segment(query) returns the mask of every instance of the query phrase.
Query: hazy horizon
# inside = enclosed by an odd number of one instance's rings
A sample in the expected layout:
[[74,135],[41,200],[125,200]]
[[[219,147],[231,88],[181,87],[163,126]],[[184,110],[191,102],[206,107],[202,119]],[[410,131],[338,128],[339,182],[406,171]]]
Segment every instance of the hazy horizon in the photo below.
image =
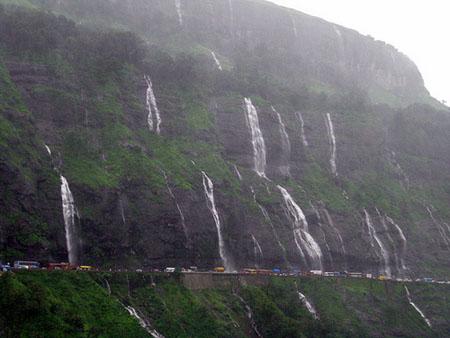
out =
[[446,77],[450,75],[450,47],[446,42],[446,33],[450,31],[450,21],[448,17],[450,4],[439,0],[431,0],[426,2],[418,1],[414,2],[403,0],[394,1],[382,0],[376,2],[352,0],[342,0],[338,2],[331,0],[268,0],[271,2],[297,10],[358,31],[362,34],[371,36],[378,40],[384,41],[392,45],[405,54],[415,62],[424,78],[425,84],[431,95],[440,101],[444,100],[450,105],[450,93]]

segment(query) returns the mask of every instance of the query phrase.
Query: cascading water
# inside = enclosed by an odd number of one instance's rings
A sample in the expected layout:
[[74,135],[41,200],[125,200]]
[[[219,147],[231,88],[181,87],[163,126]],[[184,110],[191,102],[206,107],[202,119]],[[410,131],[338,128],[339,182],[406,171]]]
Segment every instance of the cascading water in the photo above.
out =
[[398,224],[395,223],[393,219],[387,216],[386,217],[387,221],[392,225],[395,227],[399,234],[399,236],[402,242],[401,259],[400,257],[401,266],[402,270],[407,270],[407,268],[405,262],[405,258],[407,247],[407,240],[401,228]]
[[161,119],[160,112],[158,108],[155,95],[154,96],[153,85],[150,76],[146,75],[145,74],[144,78],[147,84],[146,99],[146,106],[148,111],[148,115],[147,120],[150,131],[154,131],[153,112],[154,110],[156,122],[156,133],[160,135],[160,126],[162,121]]
[[434,215],[430,207],[428,207],[426,208],[430,216],[430,217],[437,228],[440,235],[444,243],[445,243],[447,247],[450,247],[450,241],[443,227],[434,216]]
[[398,251],[397,246],[390,233],[390,231],[387,225],[387,222],[386,217],[383,216],[380,211],[376,207],[376,211],[379,217],[381,225],[382,225],[385,235],[387,238],[393,249],[394,260],[397,271],[399,272],[401,271],[400,262],[397,251]]
[[291,14],[290,16],[291,22],[294,36],[297,38],[298,37],[298,33],[296,24],[293,16]]
[[330,150],[331,155],[330,156],[330,161],[331,171],[334,176],[338,175],[337,171],[336,158],[337,149],[336,148],[336,138],[330,112],[329,114],[328,112],[326,115],[326,122],[328,137],[329,138]]
[[49,149],[49,145],[48,147],[46,144],[44,145],[50,157],[51,155],[52,157],[52,153],[50,147]]
[[243,179],[241,174],[239,170],[236,165],[234,165],[234,169],[239,180],[242,181],[242,179]]
[[335,26],[333,26],[335,32],[339,39],[342,39],[342,34],[339,28]]
[[178,17],[179,25],[182,26],[183,24],[183,15],[181,5],[181,0],[175,0],[175,5]]
[[406,285],[404,285],[407,297],[409,303],[420,315],[424,320],[429,327],[431,328],[432,326],[430,321],[424,314],[420,309],[412,300],[412,298],[408,289]]
[[286,210],[292,222],[294,238],[297,247],[302,257],[305,259],[305,255],[303,251],[303,247],[305,249],[309,257],[314,268],[317,268],[323,270],[321,249],[309,232],[306,218],[301,208],[296,203],[286,189],[278,185],[277,186],[281,193],[285,203]]
[[402,180],[407,189],[408,187],[409,189],[410,181],[410,180],[408,176],[399,163],[397,159],[397,154],[393,151],[389,151],[388,154],[389,154],[388,161],[390,164],[394,169],[396,173]]
[[171,188],[170,187],[167,175],[165,171],[161,169],[161,171],[163,174],[165,181],[167,189],[176,206],[177,210],[179,214],[183,229],[184,234],[188,242],[189,242],[189,239],[187,227],[185,220],[185,217],[179,204]]
[[152,337],[157,338],[165,338],[162,334],[158,333],[155,329],[152,329],[151,325],[144,319],[140,316],[136,309],[130,306],[125,306],[125,308],[129,313],[131,316],[138,320],[139,323],[141,327],[145,329]]
[[123,225],[126,225],[126,221],[124,208],[122,199],[120,197],[119,201],[119,205],[122,221]]
[[68,254],[69,263],[74,265],[78,263],[77,260],[77,244],[75,226],[75,220],[76,210],[73,196],[69,187],[68,182],[65,177],[61,175],[60,177],[61,181],[61,194],[63,213],[65,226],[66,242]]
[[252,328],[257,337],[263,338],[261,337],[263,337],[259,331],[256,323],[254,319],[253,312],[251,308],[248,304],[241,296],[236,293],[233,294],[241,301],[241,302],[244,306],[246,311],[247,317],[249,320]]
[[251,132],[252,142],[254,154],[254,169],[260,177],[266,178],[265,170],[266,168],[266,148],[265,143],[259,124],[258,112],[252,103],[251,99],[245,97],[245,103],[247,115],[247,122]]
[[303,293],[301,293],[298,289],[297,283],[295,283],[297,291],[298,296],[300,301],[307,309],[313,317],[315,320],[319,320],[319,316],[318,313],[315,308],[312,304]]
[[264,217],[267,222],[271,228],[273,234],[275,239],[276,239],[277,243],[280,248],[283,255],[284,260],[288,266],[289,265],[290,265],[287,259],[287,251],[285,247],[282,243],[278,234],[266,209],[257,201],[255,192],[252,186],[251,189],[253,195],[254,201],[260,210]]
[[334,231],[337,237],[340,244],[343,255],[346,255],[346,251],[343,239],[339,230],[335,224],[332,218],[327,209],[324,208],[323,211],[327,219],[327,221],[329,225]]
[[300,124],[300,129],[302,141],[304,147],[308,147],[309,144],[308,143],[305,132],[305,125],[303,117],[301,113],[297,111],[296,116]]
[[289,166],[291,150],[291,145],[288,134],[286,130],[285,124],[283,122],[281,116],[277,110],[272,106],[272,111],[276,114],[279,124],[279,129],[281,137],[283,153],[283,157],[284,166],[280,168],[283,175],[288,176],[290,176],[290,164]]
[[227,254],[225,244],[223,240],[222,231],[222,227],[218,212],[216,208],[215,200],[214,195],[214,187],[213,183],[206,173],[202,170],[203,184],[204,190],[207,201],[207,205],[213,217],[217,230],[218,239],[219,245],[219,254],[223,262],[226,271],[234,271],[233,266],[230,259]]
[[369,213],[368,213],[366,209],[364,209],[366,225],[367,225],[370,239],[370,243],[373,248],[375,247],[374,242],[375,241],[378,245],[380,249],[381,255],[384,262],[384,274],[389,277],[392,275],[390,265],[390,256],[383,243],[378,236]]
[[264,256],[263,257],[263,252],[261,247],[259,243],[253,234],[251,234],[252,242],[253,240],[254,250],[255,262],[258,262],[258,256],[261,261],[262,261]]
[[218,70],[223,71],[223,69],[221,64],[214,51],[211,51],[211,54],[213,58],[218,69]]

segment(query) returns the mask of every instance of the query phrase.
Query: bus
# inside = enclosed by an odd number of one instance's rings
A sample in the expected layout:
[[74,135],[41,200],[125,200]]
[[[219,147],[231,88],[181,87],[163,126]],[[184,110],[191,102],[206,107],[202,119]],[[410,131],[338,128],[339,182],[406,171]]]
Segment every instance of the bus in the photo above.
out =
[[29,270],[34,269],[40,269],[41,267],[40,263],[35,261],[15,261],[14,264],[14,269],[22,270],[23,269]]

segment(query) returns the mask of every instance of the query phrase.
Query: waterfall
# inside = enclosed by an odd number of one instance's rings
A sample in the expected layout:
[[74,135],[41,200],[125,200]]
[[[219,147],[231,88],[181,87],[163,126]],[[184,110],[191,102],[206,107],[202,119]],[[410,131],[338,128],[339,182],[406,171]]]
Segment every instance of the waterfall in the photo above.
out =
[[225,244],[223,240],[222,231],[222,227],[218,212],[216,208],[215,200],[214,195],[214,187],[213,183],[206,173],[202,170],[204,192],[207,199],[207,205],[213,217],[217,230],[218,239],[219,245],[219,254],[223,262],[226,271],[232,271],[234,270],[231,262],[226,252]]
[[397,175],[402,178],[403,181],[407,189],[409,187],[410,181],[408,176],[399,163],[397,159],[397,155],[396,154],[393,150],[389,152],[388,161],[393,168],[394,168]]
[[272,106],[272,111],[276,114],[279,124],[279,129],[281,136],[282,145],[284,161],[285,166],[281,168],[282,173],[286,176],[290,176],[290,168],[289,161],[290,163],[291,146],[288,134],[286,130],[285,124],[283,122],[281,116],[277,110]]
[[431,328],[432,326],[430,320],[428,319],[427,318],[417,305],[412,301],[412,298],[408,289],[406,285],[404,285],[407,297],[409,303],[420,315],[424,320],[428,326],[429,327]]
[[49,149],[49,145],[48,147],[45,143],[44,145],[50,157],[51,155],[52,157],[52,153],[50,147]]
[[251,99],[245,97],[245,103],[247,115],[247,122],[250,128],[251,132],[252,142],[254,154],[254,169],[260,177],[266,178],[265,172],[266,166],[266,148],[264,139],[259,124],[258,112],[252,103]]
[[264,218],[271,228],[272,232],[277,243],[280,248],[283,255],[284,261],[285,261],[288,266],[290,264],[289,263],[287,259],[287,251],[285,247],[282,243],[278,234],[266,209],[257,201],[255,192],[252,186],[251,189],[253,196],[254,201],[260,210]]
[[297,282],[295,282],[296,287],[297,291],[298,297],[300,301],[307,309],[313,317],[314,319],[319,320],[319,316],[318,313],[315,308],[312,304],[307,298],[304,294],[299,291],[298,288]]
[[263,259],[263,252],[261,247],[259,243],[253,234],[251,234],[252,242],[253,240],[254,250],[255,262],[259,261],[258,260],[258,255],[262,261]]
[[112,293],[110,285],[108,280],[106,278],[104,279],[107,289],[108,294],[110,297]]
[[239,180],[242,181],[242,179],[243,179],[241,174],[236,165],[234,165],[234,169]]
[[445,230],[441,224],[437,221],[430,207],[428,207],[426,208],[430,216],[430,217],[437,228],[440,235],[443,241],[447,246],[448,247],[450,247],[450,241],[447,235],[446,234]]
[[154,129],[153,114],[153,110],[155,112],[156,124],[156,133],[160,135],[160,126],[162,121],[161,118],[159,110],[157,104],[153,89],[153,85],[150,76],[146,75],[144,77],[147,84],[146,99],[146,106],[148,111],[148,115],[147,120],[150,131],[153,131]]
[[66,242],[68,254],[69,264],[77,264],[77,246],[76,242],[75,221],[75,217],[76,211],[74,199],[72,194],[70,190],[68,182],[65,177],[61,175],[60,177],[61,181],[61,194],[63,213],[65,226]]
[[229,11],[230,15],[230,25],[233,32],[234,29],[234,12],[233,7],[232,0],[228,0]]
[[301,113],[297,111],[296,116],[300,124],[300,130],[301,134],[302,142],[304,146],[304,147],[308,147],[309,144],[308,144],[305,132],[305,128],[304,127],[305,125],[303,117]]
[[244,305],[246,312],[247,317],[249,320],[252,328],[257,337],[263,338],[261,337],[263,337],[259,331],[256,323],[254,319],[253,312],[251,308],[245,300],[240,296],[236,293],[233,294],[241,301],[241,303]]
[[393,248],[394,259],[397,271],[400,272],[401,270],[399,262],[399,258],[397,252],[397,246],[391,235],[387,225],[386,218],[382,215],[378,209],[376,207],[376,211],[379,217],[382,226],[388,240],[391,244]]
[[298,33],[295,21],[293,15],[290,15],[291,22],[294,36],[297,38],[298,37]]
[[330,147],[331,156],[330,157],[330,161],[331,171],[334,176],[338,175],[337,171],[336,158],[337,149],[336,148],[336,138],[330,112],[329,114],[328,112],[326,115],[326,124],[329,141]]
[[402,230],[399,225],[395,223],[393,219],[387,216],[386,217],[387,221],[392,225],[395,227],[399,234],[399,236],[402,242],[402,249],[400,261],[401,261],[401,266],[403,270],[407,270],[407,268],[405,262],[405,258],[407,247],[407,240]]
[[386,249],[383,243],[378,236],[369,213],[368,213],[366,209],[364,209],[365,217],[366,224],[368,228],[369,237],[370,239],[370,243],[373,248],[375,247],[374,242],[374,241],[378,244],[384,263],[384,274],[389,277],[391,277],[390,258],[389,252]]
[[213,58],[218,69],[218,70],[223,71],[223,69],[221,64],[214,51],[211,51],[211,54]]
[[342,34],[340,30],[337,26],[333,26],[334,28],[334,30],[339,39],[342,39]]
[[165,171],[161,169],[161,171],[163,174],[165,181],[167,189],[176,206],[182,225],[184,234],[187,240],[189,240],[188,232],[185,220],[185,217],[179,204],[178,203],[176,198],[171,188],[170,189],[169,181],[167,175]]
[[324,208],[323,211],[324,212],[327,219],[329,225],[334,231],[338,239],[343,255],[346,255],[346,251],[343,239],[339,230],[335,224],[332,218],[327,209]]
[[175,5],[178,17],[179,25],[182,26],[183,24],[183,15],[181,7],[181,0],[175,0]]
[[322,253],[319,246],[309,232],[306,218],[301,208],[296,203],[286,189],[278,185],[278,187],[284,199],[286,210],[290,216],[292,223],[295,243],[302,257],[305,258],[305,256],[302,247],[305,249],[315,268],[323,269],[322,262]]
[[136,309],[131,306],[125,306],[125,308],[129,313],[132,316],[136,319],[137,319],[141,327],[145,329],[152,337],[157,338],[165,338],[162,334],[158,333],[155,329],[152,329],[150,324],[144,319],[140,316]]

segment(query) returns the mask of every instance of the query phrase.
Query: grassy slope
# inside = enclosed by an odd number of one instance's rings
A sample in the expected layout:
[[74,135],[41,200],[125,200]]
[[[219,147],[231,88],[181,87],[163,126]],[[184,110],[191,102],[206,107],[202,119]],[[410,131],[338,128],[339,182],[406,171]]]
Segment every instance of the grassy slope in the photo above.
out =
[[[416,337],[444,337],[449,328],[445,320],[449,314],[449,307],[444,303],[449,290],[448,286],[420,284],[409,285],[413,298],[435,325],[433,330],[429,329],[421,318],[407,302],[402,284],[364,280],[342,279],[315,279],[275,278],[266,286],[248,285],[233,289],[221,288],[191,291],[183,287],[177,276],[167,277],[159,275],[128,273],[68,273],[25,272],[0,276],[0,327],[5,337],[142,337],[147,335],[138,325],[137,321],[128,315],[120,303],[133,306],[161,333],[168,337],[239,337],[254,336],[243,302],[236,296],[237,292],[252,309],[256,324],[263,337],[391,337],[395,336]],[[317,309],[321,319],[316,322],[298,300],[297,289],[304,293]],[[111,285],[112,296],[107,296],[106,281]]]

